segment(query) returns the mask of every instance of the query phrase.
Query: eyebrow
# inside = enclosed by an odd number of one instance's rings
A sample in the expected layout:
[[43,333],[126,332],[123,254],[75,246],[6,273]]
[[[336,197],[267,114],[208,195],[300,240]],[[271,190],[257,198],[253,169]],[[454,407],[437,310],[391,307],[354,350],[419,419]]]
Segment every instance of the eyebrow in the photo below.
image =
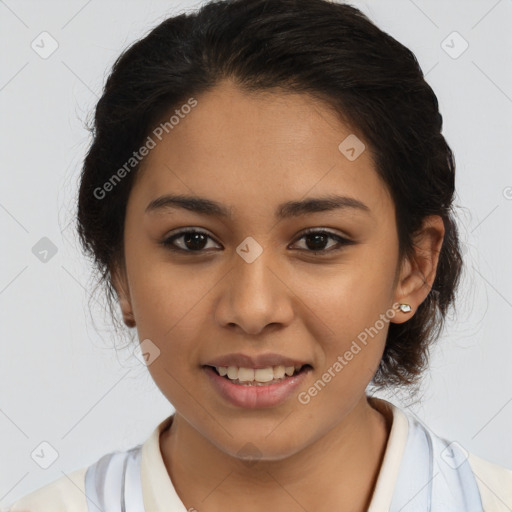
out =
[[[275,217],[278,219],[284,219],[301,216],[305,214],[336,210],[356,210],[371,214],[370,208],[360,200],[350,197],[335,195],[330,195],[323,197],[313,198],[297,201],[289,201],[281,204],[276,208]],[[163,195],[151,201],[145,209],[145,213],[150,213],[163,210],[172,209],[183,209],[207,216],[215,216],[232,220],[233,218],[231,209],[220,203],[203,197],[182,195]]]

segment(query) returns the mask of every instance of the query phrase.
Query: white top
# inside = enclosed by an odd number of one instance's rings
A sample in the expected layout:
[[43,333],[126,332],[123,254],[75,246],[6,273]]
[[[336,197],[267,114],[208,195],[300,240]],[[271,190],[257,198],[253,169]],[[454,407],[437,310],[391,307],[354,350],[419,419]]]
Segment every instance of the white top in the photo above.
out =
[[[404,509],[404,502],[412,510],[419,511],[417,503],[422,503],[421,512],[448,512],[446,508],[431,504],[432,482],[418,493],[408,488],[409,476],[418,465],[416,456],[406,452],[406,445],[411,452],[413,439],[418,438],[427,430],[429,434],[423,436],[430,446],[453,446],[435,434],[405,411],[385,400],[371,397],[372,406],[392,417],[392,425],[385,453],[368,512],[397,512]],[[170,416],[161,422],[142,445],[130,450],[130,454],[139,453],[140,472],[131,475],[140,487],[145,512],[187,512],[187,508],[180,499],[167,472],[160,450],[160,433],[167,428],[174,416]],[[465,511],[512,512],[512,471],[462,450],[445,448],[443,452],[449,451],[449,457],[456,457],[465,452],[468,464],[466,475],[475,483],[473,496],[474,503],[481,500],[482,505]],[[9,506],[6,512],[89,512],[85,489],[87,466],[60,478],[30,493]],[[423,464],[418,473],[421,477],[428,476],[429,467],[440,470],[431,454],[430,464]],[[434,451],[434,458],[445,458],[446,454]],[[450,482],[445,492],[451,493],[455,486]],[[141,506],[128,506],[126,510],[142,510]],[[437,488],[437,492],[446,479],[444,472],[439,480],[442,484]],[[111,489],[111,495],[118,497],[119,493],[117,489]],[[462,495],[469,486],[463,488],[461,483]],[[129,490],[134,497],[137,491]],[[397,488],[397,481],[402,482]]]

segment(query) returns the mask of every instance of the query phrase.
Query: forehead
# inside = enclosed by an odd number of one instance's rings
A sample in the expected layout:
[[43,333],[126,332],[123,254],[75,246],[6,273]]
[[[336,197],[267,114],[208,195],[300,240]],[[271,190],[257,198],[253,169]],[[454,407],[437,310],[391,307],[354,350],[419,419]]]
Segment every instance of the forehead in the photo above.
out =
[[[242,91],[229,81],[225,81],[210,91],[195,98],[198,104],[186,114],[174,118],[174,124],[158,138],[152,135],[155,145],[143,161],[132,193],[148,202],[165,193],[177,193],[206,197],[228,205],[233,216],[250,208],[253,212],[290,199],[298,200],[309,195],[316,197],[335,194],[352,197],[367,204],[373,212],[383,214],[393,206],[387,188],[376,172],[371,154],[361,135],[342,122],[328,105],[307,95],[275,91],[249,93]],[[347,145],[355,148],[356,153],[346,153]]]

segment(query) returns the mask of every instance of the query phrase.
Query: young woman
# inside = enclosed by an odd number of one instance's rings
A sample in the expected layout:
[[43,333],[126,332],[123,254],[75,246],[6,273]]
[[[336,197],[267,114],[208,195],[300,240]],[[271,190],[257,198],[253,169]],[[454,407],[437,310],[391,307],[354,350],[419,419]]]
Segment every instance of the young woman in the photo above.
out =
[[177,412],[159,424],[147,441],[124,452],[111,452],[92,464],[37,490],[12,505],[10,511],[94,512],[262,511],[371,512],[395,511],[488,512],[512,510],[512,471],[493,464],[434,434],[427,426],[388,401],[367,395],[367,387],[414,387],[426,365],[429,346],[436,340],[455,295],[462,263],[453,207],[455,165],[452,153],[444,138],[438,103],[412,52],[375,26],[356,8],[323,0],[233,0],[207,3],[198,12],[169,18],[118,57],[96,110],[93,142],[84,163],[78,203],[78,230],[86,251],[93,256],[111,299],[117,300],[127,327],[135,328],[150,375]]

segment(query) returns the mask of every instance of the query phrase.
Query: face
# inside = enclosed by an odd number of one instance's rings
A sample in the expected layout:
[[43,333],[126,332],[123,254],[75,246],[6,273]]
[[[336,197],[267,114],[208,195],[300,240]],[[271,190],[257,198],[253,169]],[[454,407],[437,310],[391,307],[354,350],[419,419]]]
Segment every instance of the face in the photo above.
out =
[[[187,424],[227,454],[235,455],[250,442],[265,459],[285,458],[316,441],[341,422],[365,397],[365,390],[377,368],[383,352],[389,321],[384,321],[397,298],[394,279],[398,263],[398,242],[393,201],[378,176],[368,148],[356,158],[338,148],[341,142],[355,131],[341,123],[326,106],[303,95],[279,93],[245,94],[226,81],[197,99],[198,105],[159,141],[146,157],[128,200],[125,224],[125,268],[122,297],[123,311],[134,315],[140,341],[150,339],[150,373],[160,389]],[[210,372],[204,365],[234,353],[255,357],[270,353],[309,365],[289,387],[287,395],[276,401],[259,385],[236,395],[239,404],[226,397],[213,382],[226,381],[225,387],[240,386]],[[195,210],[160,198],[173,195],[194,196],[217,203],[225,213]],[[337,207],[307,201],[337,196],[347,198]]]

